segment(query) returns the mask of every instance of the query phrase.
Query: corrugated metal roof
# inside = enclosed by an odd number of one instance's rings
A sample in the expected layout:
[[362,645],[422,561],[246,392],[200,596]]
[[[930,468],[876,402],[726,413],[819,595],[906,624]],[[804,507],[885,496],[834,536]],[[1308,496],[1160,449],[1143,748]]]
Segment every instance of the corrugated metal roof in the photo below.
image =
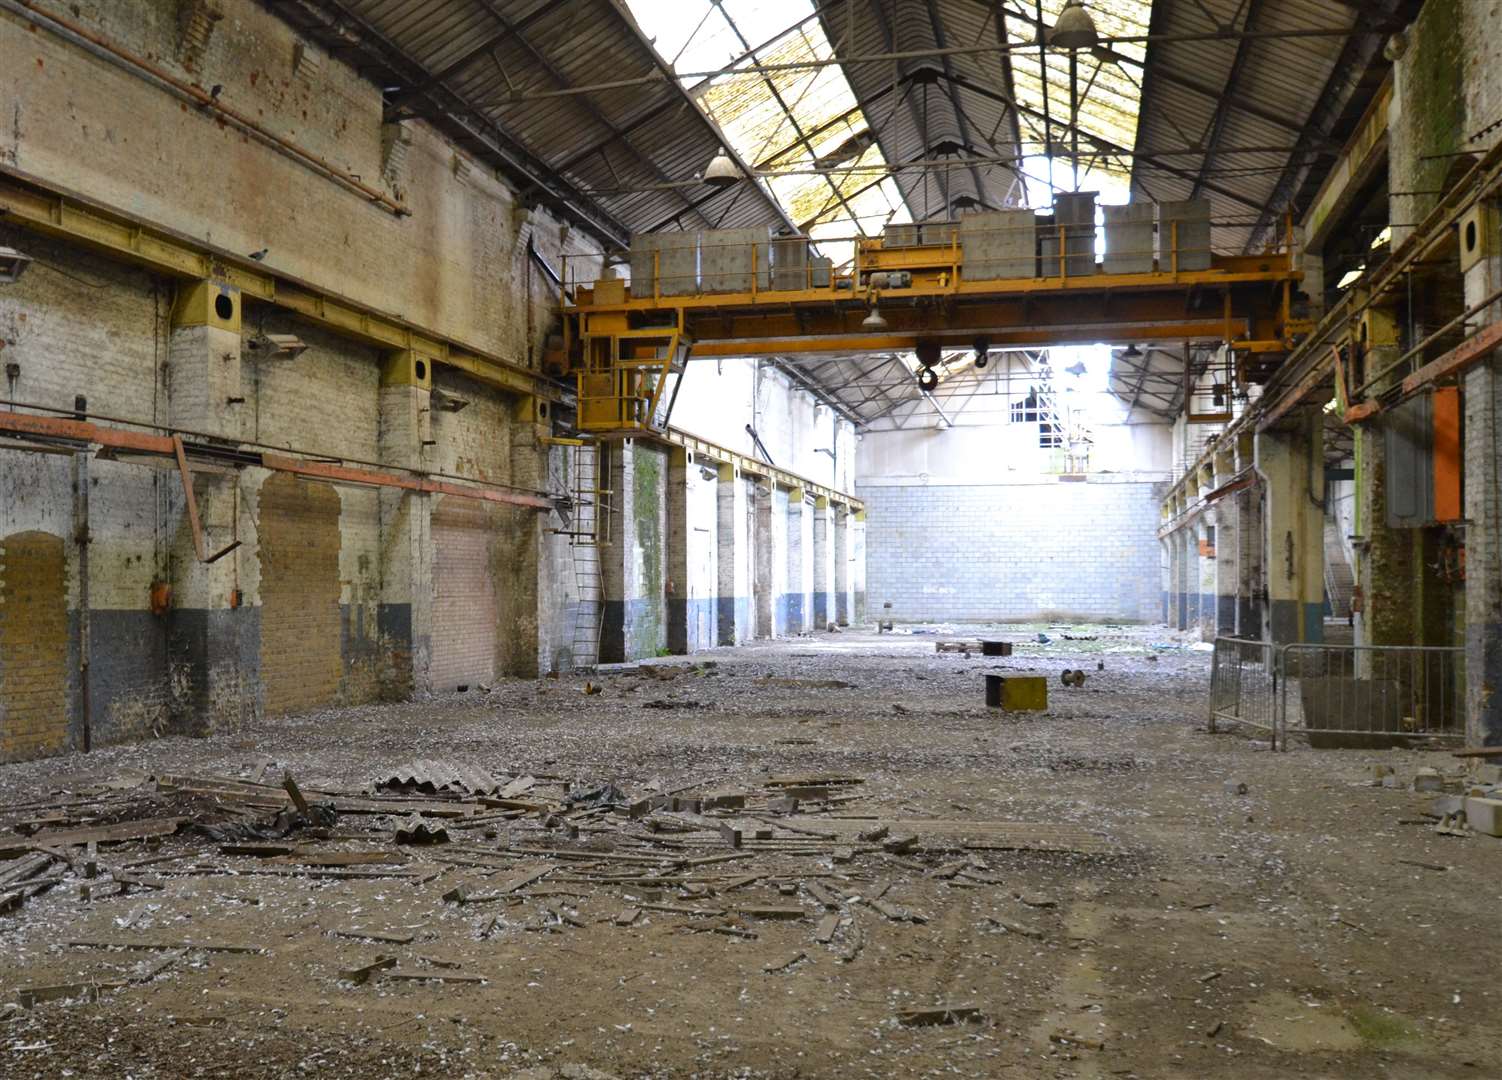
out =
[[[695,181],[722,141],[709,118],[696,108],[639,31],[629,12],[615,0],[262,0],[306,32],[353,58],[388,88],[388,96],[419,116],[454,118],[473,128],[475,113],[523,148],[574,201],[590,203],[623,230],[726,227],[785,223],[780,206],[759,184],[716,192]],[[558,94],[571,88],[609,81],[651,78],[658,81],[604,91]],[[459,139],[461,147],[483,154],[489,148],[482,139]]]
[[[1000,52],[911,59],[893,64],[846,64],[844,70],[888,162],[899,167],[918,162],[955,158],[956,166],[898,172],[896,183],[914,218],[945,217],[974,205],[996,208],[1019,204],[1025,198],[1015,162],[969,167],[958,163],[965,158],[1012,159],[1018,155],[1008,60]],[[868,0],[864,3],[822,5],[819,21],[841,57],[974,46],[1003,42],[1005,33],[994,5],[965,0]]]
[[[626,0],[262,0],[364,67],[415,114],[446,119],[461,147],[481,155],[495,149],[565,201],[589,206],[610,231],[854,222],[875,231],[898,197],[916,219],[1024,201],[1015,159],[1068,147],[1070,53],[1026,48],[1054,21],[1066,0],[733,0],[633,1],[656,35],[658,48],[642,32]],[[1163,200],[1207,194],[1216,202],[1216,247],[1238,251],[1267,220],[1268,202],[1287,202],[1328,149],[1337,121],[1381,36],[1238,37],[1358,26],[1357,10],[1325,0],[1211,0],[1152,4],[1150,0],[1096,0],[1089,5],[1104,38],[1139,36],[1151,11],[1152,44],[1120,40],[1075,56],[1086,91],[1079,106],[1080,148],[1103,173],[1124,171],[1129,155],[1111,156],[1110,145],[1136,151],[1131,182],[1136,197]],[[715,192],[696,180],[723,140],[760,166],[808,173],[826,157],[901,170],[889,181],[874,173],[785,176]],[[769,79],[743,68],[753,63],[992,45],[1014,45],[1012,51],[972,52],[779,73]],[[738,59],[743,70],[690,89],[671,76],[707,58],[714,68]],[[559,91],[606,82],[653,80],[577,93]],[[1367,7],[1381,16],[1401,0],[1376,0]],[[1231,32],[1217,40],[1173,41],[1173,37]],[[918,168],[915,163],[952,160],[954,167]],[[787,109],[769,107],[774,87]]]
[[[1358,28],[1359,16],[1354,7],[1317,0],[1197,0],[1196,3],[1156,4],[1146,58],[1143,106],[1132,179],[1134,197],[1163,201],[1205,196],[1214,204],[1213,247],[1223,253],[1239,253],[1253,244],[1281,238],[1277,221],[1310,168],[1322,172],[1338,148],[1331,138],[1341,111],[1359,107],[1360,82],[1380,45],[1381,34],[1289,36],[1260,36]],[[1175,36],[1207,34],[1232,27],[1239,35],[1216,40],[1172,40]],[[1388,0],[1369,5],[1379,17],[1397,6]]]

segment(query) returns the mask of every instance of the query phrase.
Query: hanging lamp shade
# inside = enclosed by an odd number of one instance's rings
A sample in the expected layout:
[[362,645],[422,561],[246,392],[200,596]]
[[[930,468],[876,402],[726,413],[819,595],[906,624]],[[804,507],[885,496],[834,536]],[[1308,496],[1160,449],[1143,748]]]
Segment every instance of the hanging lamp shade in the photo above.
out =
[[861,323],[862,329],[873,332],[884,331],[888,329],[888,323],[881,315],[877,307],[873,305],[870,310],[868,315]]
[[706,185],[719,189],[731,186],[745,177],[739,166],[729,157],[723,146],[705,169],[702,179]]
[[1050,45],[1071,50],[1094,47],[1099,41],[1099,34],[1091,16],[1081,0],[1068,0],[1061,12],[1049,38]]

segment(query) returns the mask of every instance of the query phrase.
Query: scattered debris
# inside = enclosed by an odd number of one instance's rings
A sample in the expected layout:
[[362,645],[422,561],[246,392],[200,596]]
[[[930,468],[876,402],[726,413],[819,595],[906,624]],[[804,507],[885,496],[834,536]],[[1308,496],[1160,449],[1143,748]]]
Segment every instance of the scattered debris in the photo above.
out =
[[897,1015],[898,1022],[905,1026],[948,1025],[977,1020],[983,1016],[979,1006],[969,1005],[940,1005],[929,1007],[911,1007],[900,1009]]
[[394,839],[396,843],[418,845],[445,844],[451,842],[448,830],[440,823],[430,822],[420,814],[413,813],[394,831]]
[[767,973],[775,973],[787,970],[806,958],[807,954],[800,950],[795,952],[788,957],[779,961],[770,961],[762,966],[762,970]]
[[395,956],[378,956],[372,961],[356,968],[344,970],[340,974],[340,979],[358,985],[362,985],[378,972],[394,969],[398,961]]
[[814,938],[819,944],[829,944],[833,939],[844,917],[839,914],[830,914],[821,918],[815,930]]
[[1421,767],[1415,773],[1411,788],[1416,792],[1436,792],[1443,791],[1445,782],[1439,771],[1431,767]]

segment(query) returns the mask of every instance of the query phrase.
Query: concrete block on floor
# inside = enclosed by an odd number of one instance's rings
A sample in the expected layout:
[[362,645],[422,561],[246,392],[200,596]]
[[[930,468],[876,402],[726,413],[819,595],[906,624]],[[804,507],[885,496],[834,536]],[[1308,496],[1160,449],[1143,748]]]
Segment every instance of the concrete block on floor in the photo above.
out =
[[1413,782],[1413,791],[1418,792],[1438,792],[1444,790],[1444,779],[1435,768],[1423,767],[1416,771]]
[[1466,798],[1465,803],[1467,823],[1472,830],[1496,837],[1502,837],[1502,799],[1478,798]]

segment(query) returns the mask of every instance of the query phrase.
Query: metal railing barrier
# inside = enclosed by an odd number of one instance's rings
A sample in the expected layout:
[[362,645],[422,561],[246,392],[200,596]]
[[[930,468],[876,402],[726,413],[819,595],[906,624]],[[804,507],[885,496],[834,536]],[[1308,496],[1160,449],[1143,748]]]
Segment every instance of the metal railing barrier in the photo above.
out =
[[1277,654],[1276,647],[1269,642],[1218,636],[1214,643],[1212,666],[1208,731],[1218,731],[1218,724],[1241,725],[1267,731],[1274,750],[1279,741]]
[[1314,748],[1381,749],[1424,741],[1464,741],[1464,649],[1457,647],[1290,644],[1280,647],[1280,716],[1285,744],[1290,733],[1305,738]]
[[1299,737],[1317,749],[1381,749],[1429,741],[1464,742],[1465,732],[1465,686],[1463,647],[1360,645],[1299,643],[1281,644],[1218,636],[1213,646],[1208,729],[1215,732],[1219,724],[1240,725],[1267,731],[1273,748],[1287,749],[1289,737]]

